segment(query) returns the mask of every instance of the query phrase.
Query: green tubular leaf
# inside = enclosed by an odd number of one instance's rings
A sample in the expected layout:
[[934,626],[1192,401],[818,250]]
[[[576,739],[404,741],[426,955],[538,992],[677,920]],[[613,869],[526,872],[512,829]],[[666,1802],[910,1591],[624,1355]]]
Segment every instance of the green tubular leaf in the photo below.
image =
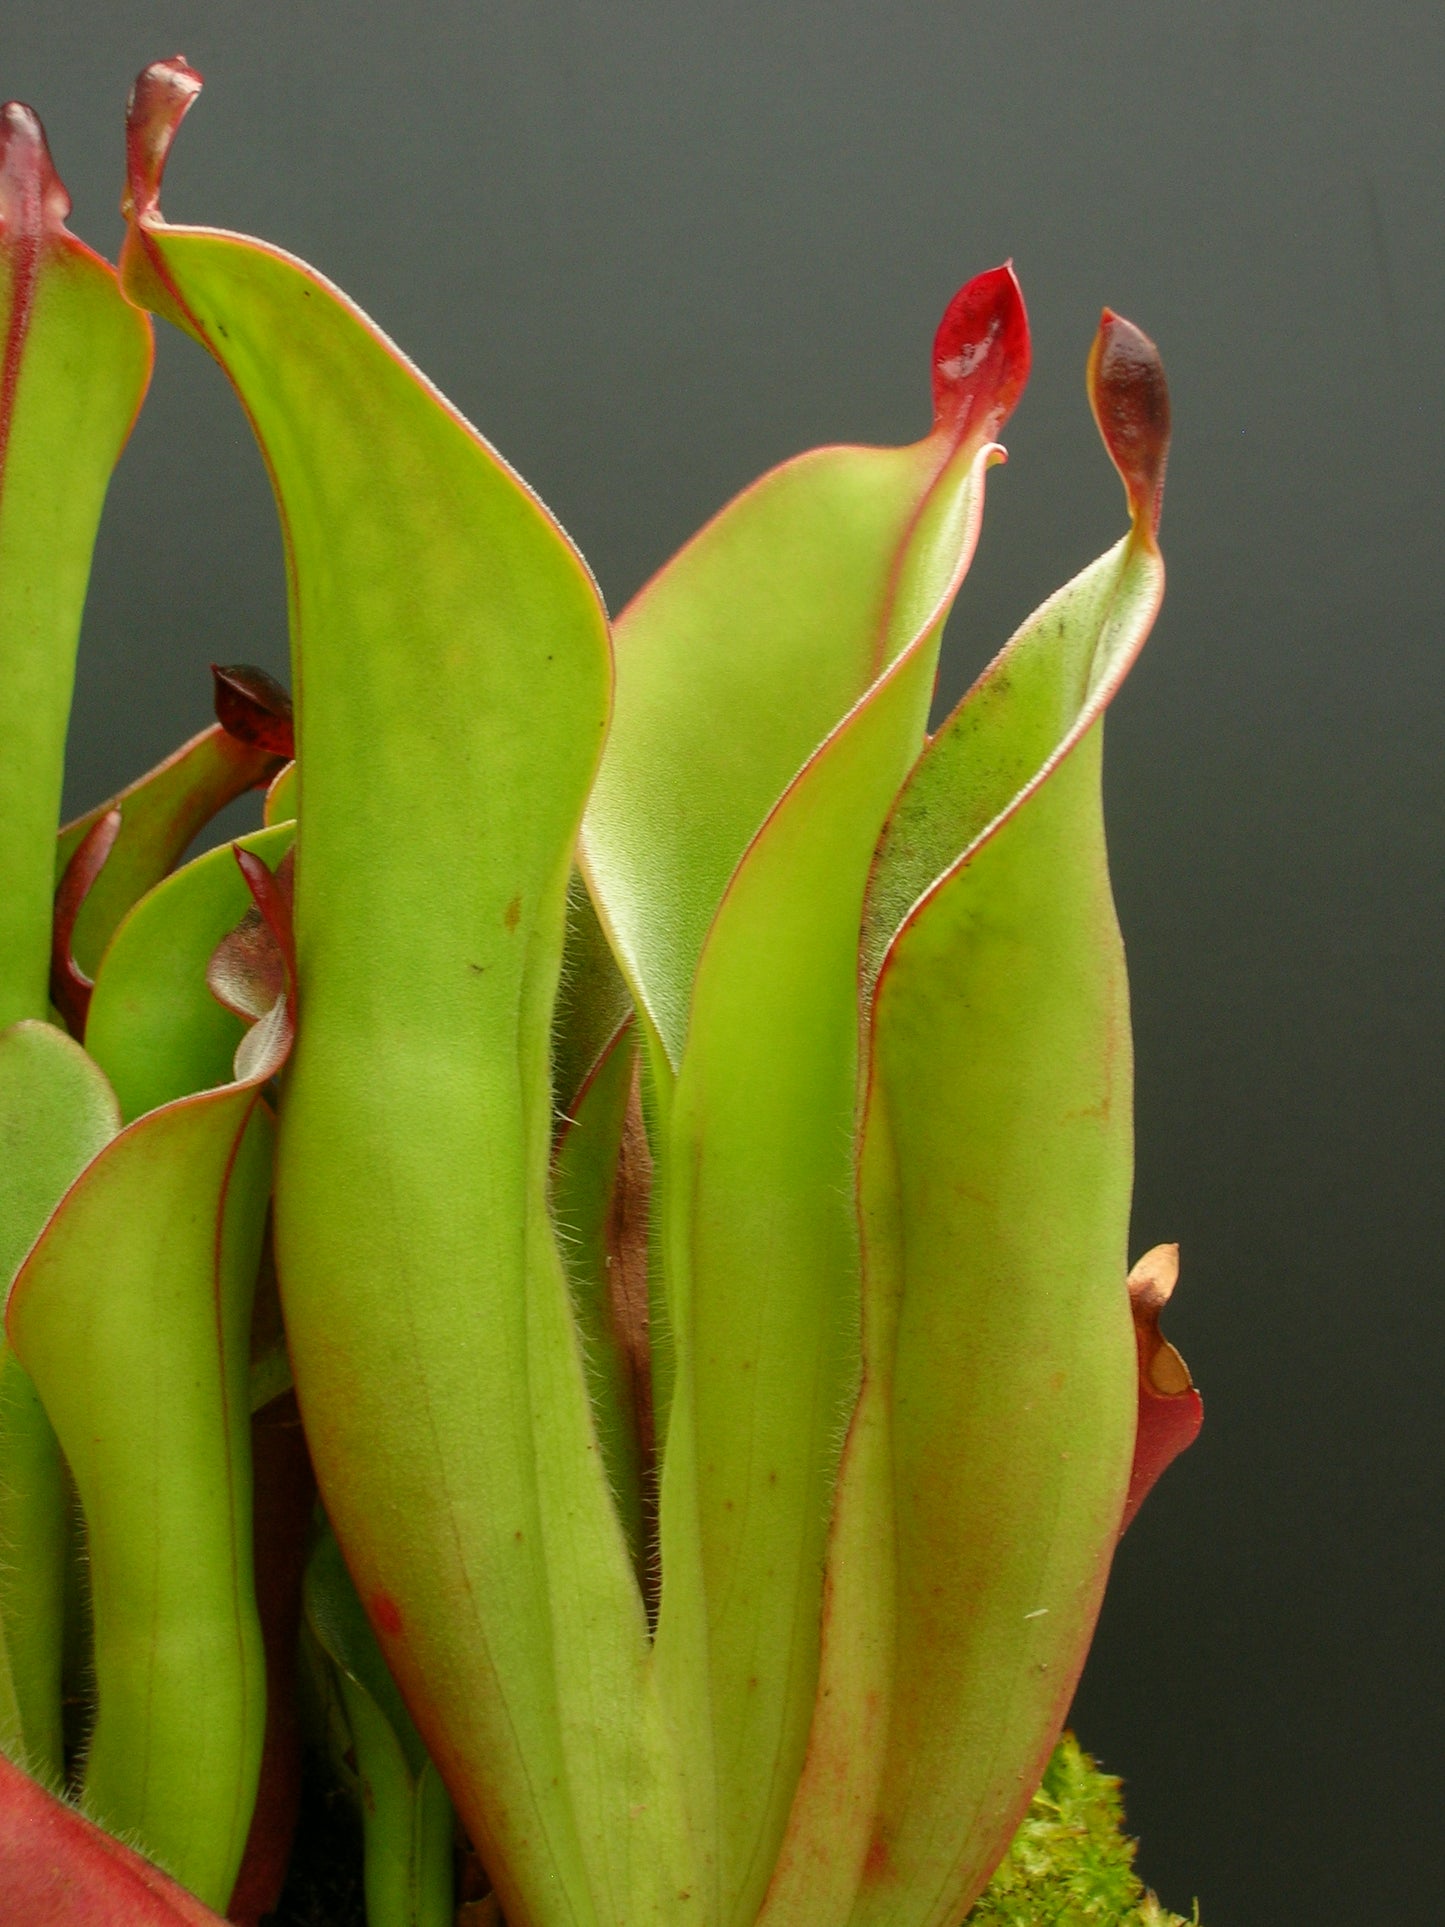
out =
[[[244,1033],[243,1021],[219,1003],[207,985],[206,969],[217,946],[252,905],[230,844],[200,855],[152,889],[125,917],[102,958],[87,1018],[86,1049],[112,1080],[126,1123],[180,1097],[230,1082],[235,1053]],[[285,824],[238,839],[239,847],[254,852],[274,868],[293,842],[294,826]]]
[[[935,515],[946,517],[950,491],[937,485],[963,441],[986,442],[1013,405],[1028,373],[1027,330],[1011,269],[1001,269],[968,285],[951,304],[934,344],[934,431],[920,442],[901,448],[834,447],[815,450],[769,472],[720,512],[635,599],[616,624],[617,684],[614,722],[584,822],[586,872],[637,1004],[674,1069],[681,1059],[695,973],[713,916],[738,862],[777,800],[819,745],[915,633],[936,599]],[[994,325],[987,381],[957,353],[960,333],[981,335],[979,305]]]
[[54,171],[39,120],[13,101],[0,109],[0,693],[0,1030],[18,1019],[47,1017],[53,863],[76,646],[94,539],[107,484],[147,386],[151,356],[150,326],[120,296],[113,270],[64,229],[70,200]]
[[251,1583],[248,1370],[250,1305],[269,1186],[272,1129],[252,1090],[237,1087],[153,1111],[120,1135],[71,1192],[19,1277],[10,1304],[10,1337],[37,1385],[76,1480],[89,1531],[98,1712],[85,1770],[85,1809],[111,1831],[141,1839],[148,1853],[212,1906],[225,1906],[239,1865],[254,1800],[264,1722],[264,1666]]
[[[857,1075],[857,941],[870,862],[888,808],[921,747],[944,620],[977,542],[986,469],[1000,453],[988,438],[1008,409],[996,404],[937,426],[932,482],[891,570],[893,589],[875,681],[797,774],[736,868],[703,947],[663,1153],[665,1265],[679,1361],[661,1484],[662,1592],[657,1648],[662,1677],[687,1703],[693,1802],[701,1812],[714,1802],[719,1843],[718,1919],[750,1922],[766,1889],[804,1756],[817,1679],[823,1550],[840,1433],[857,1390],[859,1257],[851,1192]],[[1024,328],[1017,288],[1007,270],[970,285],[974,379],[1012,401],[1022,383],[1008,358]]]
[[328,1531],[318,1542],[307,1566],[304,1595],[306,1623],[334,1670],[351,1735],[361,1785],[365,1864],[364,1879],[368,1927],[451,1927],[453,1915],[453,1814],[451,1803],[386,1666],[333,1536]]
[[304,1620],[331,1664],[367,1697],[394,1734],[409,1776],[419,1779],[429,1757],[386,1663],[356,1591],[334,1535],[327,1529],[320,1534],[308,1560],[303,1593]]
[[172,870],[199,831],[227,804],[262,783],[279,762],[273,754],[237,740],[217,724],[206,729],[133,784],[60,831],[55,869],[58,878],[88,830],[113,807],[121,810],[120,832],[103,869],[86,897],[76,923],[73,942],[75,961],[92,977],[113,933],[130,907]]
[[857,1041],[855,944],[868,863],[887,805],[907,770],[925,721],[933,664],[921,655],[880,690],[857,727],[840,732],[779,807],[731,885],[699,968],[692,1019],[663,1156],[665,1265],[678,1360],[661,1489],[662,1596],[657,1659],[665,1677],[706,1683],[692,1771],[713,1776],[721,1854],[720,1919],[752,1917],[767,1881],[803,1756],[816,1681],[822,1559],[837,1440],[857,1379],[857,1235],[849,1194]]
[[214,353],[234,382],[267,455],[288,543],[298,762],[306,777],[297,864],[296,931],[304,1035],[283,1096],[276,1211],[278,1267],[299,1397],[326,1507],[390,1665],[513,1919],[539,1922],[661,1919],[693,1884],[670,1744],[654,1688],[644,1609],[603,1469],[547,1195],[552,1130],[549,1043],[573,842],[607,722],[611,670],[605,619],[591,578],[553,521],[485,443],[336,290],[298,262],[239,236],[167,227],[154,211],[164,151],[198,83],[179,62],[148,69],[133,96],[127,291],[162,306]]
[[[0,1749],[25,1764],[34,1775],[59,1785],[64,1769],[61,1720],[64,1601],[70,1508],[56,1438],[33,1386],[7,1342],[0,1336]],[[72,1039],[48,1024],[25,1019],[0,1033],[0,1286],[8,1289],[21,1262],[70,1184],[121,1126],[116,1100],[104,1076]]]
[[918,913],[892,951],[875,1007],[872,1106],[887,1107],[888,1123],[863,1149],[861,1183],[870,1280],[896,1311],[890,1382],[897,1604],[890,1723],[877,1818],[857,1917],[932,1923],[955,1919],[992,1870],[1064,1718],[1103,1592],[1132,1454],[1136,1371],[1123,1292],[1132,1156],[1127,990],[1103,856],[1098,797],[1100,736],[1095,732]]
[[[942,1927],[972,1902],[1005,1847],[1061,1725],[1088,1644],[1119,1523],[1133,1445],[1137,1369],[1124,1275],[1132,1162],[1131,1059],[1125,965],[1108,880],[1100,795],[1101,715],[1149,631],[1164,584],[1148,501],[1129,471],[1133,532],[1030,617],[932,742],[895,806],[875,862],[863,946],[863,980],[872,993],[860,1184],[864,1248],[864,1387],[851,1429],[836,1501],[819,1708],[802,1783],[765,1917]],[[1097,353],[1090,370],[1096,407],[1108,413]]]
[[[628,991],[583,880],[575,869],[569,878],[562,968],[552,1026],[552,1080],[557,1129],[564,1129],[571,1106],[633,1012]],[[297,804],[296,766],[293,761],[277,776],[266,796],[265,815],[268,828],[287,828],[293,835]],[[264,852],[271,846],[241,841]]]
[[823,448],[771,472],[710,523],[631,604],[616,624],[617,682],[615,719],[585,820],[586,868],[639,1008],[646,1010],[675,1068],[681,1057],[695,970],[711,920],[739,857],[790,780],[872,679],[894,558],[938,463],[937,450],[928,441],[902,449]]
[[84,1806],[108,1830],[131,1837],[210,1906],[226,1906],[242,1858],[256,1792],[265,1721],[264,1659],[252,1577],[249,1379],[251,1310],[269,1196],[274,1127],[259,1091],[283,1063],[290,1039],[289,1002],[283,997],[246,1039],[247,1079],[149,1112],[110,1141],[69,1189],[15,1278],[6,1312],[9,1341],[35,1384],[74,1477],[87,1524],[98,1711],[84,1766]]

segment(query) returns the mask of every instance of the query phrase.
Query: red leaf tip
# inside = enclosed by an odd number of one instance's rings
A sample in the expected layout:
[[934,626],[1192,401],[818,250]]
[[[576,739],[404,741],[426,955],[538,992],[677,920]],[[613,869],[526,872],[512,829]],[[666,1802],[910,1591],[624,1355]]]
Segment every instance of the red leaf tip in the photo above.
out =
[[54,167],[42,123],[32,109],[17,100],[0,104],[0,242],[33,241],[43,232],[53,232],[62,227],[71,210],[71,199]]
[[233,852],[254,904],[280,951],[285,968],[287,993],[294,997],[295,975],[295,953],[292,918],[294,851],[289,849],[273,873],[260,856],[233,844]]
[[178,127],[201,90],[202,77],[191,68],[181,54],[171,59],[150,64],[136,79],[127,102],[126,129],[127,190],[121,206],[127,220],[159,220],[159,196],[167,158]]
[[215,715],[228,734],[247,744],[269,751],[289,762],[294,756],[293,702],[282,684],[264,669],[250,665],[211,665]]
[[35,112],[19,101],[9,101],[0,106],[0,248],[9,263],[7,313],[0,327],[0,462],[4,456],[11,427],[21,365],[46,242],[62,235],[71,200],[54,168],[43,127]]
[[1030,334],[1022,293],[1011,262],[972,278],[952,299],[939,325],[933,347],[933,395],[936,429],[945,428],[960,441],[969,436],[981,442],[993,439],[1015,407],[1026,384],[1031,362]]
[[74,850],[57,887],[54,902],[50,980],[50,997],[73,1037],[82,1041],[94,984],[75,961],[73,946],[74,932],[81,908],[110,856],[122,826],[122,809],[113,806],[92,824]]
[[1140,1258],[1130,1272],[1127,1282],[1132,1306],[1137,1318],[1156,1326],[1159,1314],[1171,1298],[1178,1281],[1180,1260],[1178,1244],[1163,1244],[1153,1247]]
[[1157,528],[1161,511],[1171,423],[1169,392],[1161,358],[1155,343],[1130,321],[1105,307],[1088,362],[1087,380],[1091,407],[1110,456],[1125,483],[1132,515],[1152,537]]
[[1134,1457],[1120,1533],[1130,1524],[1146,1496],[1166,1467],[1197,1438],[1203,1420],[1203,1405],[1183,1357],[1158,1329],[1160,1315],[1173,1293],[1179,1275],[1179,1246],[1167,1243],[1148,1250],[1128,1274],[1128,1289],[1135,1331],[1138,1369],[1138,1419]]
[[295,955],[292,923],[293,851],[288,850],[274,873],[259,856],[233,844],[232,851],[255,906],[215,949],[207,971],[208,987],[222,1004],[252,1025],[235,1052],[234,1069],[238,1081],[263,1081],[278,1072],[289,1053],[295,1030]]

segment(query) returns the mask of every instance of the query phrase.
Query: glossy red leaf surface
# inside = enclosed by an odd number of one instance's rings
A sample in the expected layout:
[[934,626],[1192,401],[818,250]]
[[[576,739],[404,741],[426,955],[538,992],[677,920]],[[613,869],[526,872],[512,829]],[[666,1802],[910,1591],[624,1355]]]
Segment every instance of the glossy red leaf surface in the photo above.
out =
[[953,298],[939,324],[933,348],[933,393],[936,427],[946,427],[960,438],[971,433],[992,441],[1022,396],[1031,367],[1031,343],[1025,308],[1011,261],[971,279]]
[[212,666],[216,718],[225,730],[238,740],[290,761],[294,755],[294,728],[292,700],[282,684],[262,668],[250,665]]

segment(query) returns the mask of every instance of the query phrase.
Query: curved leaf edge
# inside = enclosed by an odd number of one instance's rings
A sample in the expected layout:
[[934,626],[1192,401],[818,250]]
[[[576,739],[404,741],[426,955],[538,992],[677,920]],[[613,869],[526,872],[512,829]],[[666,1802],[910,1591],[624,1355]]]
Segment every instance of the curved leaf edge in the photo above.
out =
[[[1170,429],[1168,393],[1157,348],[1137,327],[1105,308],[1086,366],[1090,404],[1107,451],[1125,486],[1132,526],[1119,545],[1125,562],[1145,558],[1152,567],[1147,603],[1135,616],[1131,644],[1112,659],[1105,675],[1089,688],[1073,722],[1035,772],[924,889],[881,943],[870,945],[866,935],[860,951],[861,1012],[866,1033],[881,979],[907,928],[924,914],[927,906],[1054,774],[1112,703],[1147,640],[1164,597],[1165,571],[1157,540]],[[1061,587],[1029,615],[970,686],[925,747],[904,791],[938,742],[983,689],[1007,673],[1013,655],[1038,624],[1067,598],[1096,562]]]
[[[19,270],[22,292],[13,309],[0,360],[0,487],[3,491],[5,459],[25,339],[32,314],[42,252],[46,246],[61,247],[120,282],[117,267],[68,228],[72,199],[55,167],[43,123],[36,111],[17,99],[0,104],[0,203],[7,199],[33,199],[34,209],[22,212],[22,224],[30,228],[20,236],[20,248],[32,256]],[[154,363],[154,331],[146,320],[146,362],[135,405],[117,448],[117,459],[127,443],[144,404]],[[8,241],[8,224],[0,221],[0,245]]]
[[1159,1330],[1160,1315],[1171,1299],[1179,1277],[1179,1245],[1163,1244],[1148,1249],[1129,1271],[1128,1287],[1136,1341],[1139,1376],[1138,1427],[1127,1495],[1119,1531],[1122,1538],[1161,1475],[1198,1438],[1204,1419],[1203,1401],[1183,1357]]
[[244,397],[197,316],[181,294],[167,268],[155,238],[168,234],[224,241],[267,256],[299,272],[353,319],[411,380],[458,426],[515,486],[556,533],[577,572],[585,582],[601,614],[611,661],[611,636],[604,596],[589,565],[557,516],[513,466],[373,318],[323,272],[290,251],[237,231],[204,224],[168,224],[160,212],[160,189],[175,135],[201,90],[202,77],[179,55],[147,66],[135,81],[127,106],[127,189],[121,205],[128,224],[119,265],[120,289],[138,310],[160,313],[207,348],[227,378],[255,436],[273,486],[289,567],[293,565],[292,541],[282,495],[265,446]]
[[[773,465],[718,507],[639,589],[618,616],[618,629],[641,609],[678,564],[713,537],[717,529],[785,475],[840,455],[915,453],[937,443],[938,455],[895,549],[879,619],[873,677],[857,699],[806,756],[742,849],[714,910],[698,952],[694,984],[731,887],[774,818],[820,758],[896,672],[902,673],[946,616],[972,563],[982,526],[985,468],[1008,461],[1007,450],[994,439],[1017,405],[1031,370],[1031,338],[1021,289],[1011,261],[975,276],[953,295],[936,329],[931,353],[933,424],[915,443],[898,445],[844,442],[824,443]],[[967,485],[971,492],[970,518],[954,574],[907,641],[886,664],[881,655],[912,539],[946,475],[970,442],[976,446]],[[641,1018],[655,1077],[662,1087],[664,1068],[675,1076],[686,1053],[692,1006],[675,1057],[666,1043],[666,1027],[636,973],[627,947],[614,925],[589,857],[585,818],[575,857],[598,919]],[[991,325],[978,336],[980,315],[991,313]]]

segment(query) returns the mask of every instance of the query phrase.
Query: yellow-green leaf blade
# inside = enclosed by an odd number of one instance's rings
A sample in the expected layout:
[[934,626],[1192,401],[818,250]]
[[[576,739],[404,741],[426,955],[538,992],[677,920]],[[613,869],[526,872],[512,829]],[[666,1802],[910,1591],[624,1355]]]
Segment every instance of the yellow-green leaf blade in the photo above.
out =
[[47,1017],[54,854],[76,646],[94,539],[108,480],[146,389],[151,359],[150,325],[123,300],[111,268],[65,230],[70,200],[54,171],[39,121],[30,110],[13,101],[0,108],[0,687],[5,695],[0,720],[0,1029],[18,1019]]
[[875,679],[794,779],[738,863],[703,947],[664,1150],[663,1235],[678,1366],[663,1472],[658,1664],[696,1736],[686,1753],[696,1809],[714,1802],[719,1846],[719,1918],[751,1922],[766,1889],[804,1755],[817,1680],[823,1556],[838,1441],[858,1384],[858,1245],[852,1190],[858,1028],[857,939],[870,863],[885,816],[922,743],[943,624],[977,542],[992,433],[1018,389],[1026,335],[1016,284],[1006,269],[969,285],[949,313],[967,312],[970,374],[991,405],[939,421],[932,476],[891,565],[890,609],[874,641]]
[[[54,1432],[27,1374],[6,1340],[0,1335],[0,1693],[8,1681],[8,1703],[0,1699],[0,1751],[9,1750],[34,1773],[58,1785],[64,1770],[61,1712],[65,1572],[70,1505]],[[96,1066],[66,1034],[40,1021],[23,1020],[0,1033],[0,1290],[7,1291],[20,1264],[71,1183],[118,1130],[120,1119],[114,1094]]]
[[[860,1185],[864,1232],[865,1384],[835,1518],[835,1544],[872,1540],[873,1559],[835,1565],[824,1682],[843,1697],[821,1713],[795,1822],[795,1847],[827,1839],[829,1755],[861,1688],[884,1697],[887,1731],[864,1856],[854,1832],[855,1922],[931,1927],[959,1918],[1001,1854],[1062,1722],[1092,1629],[1118,1528],[1133,1446],[1137,1371],[1124,1274],[1132,1164],[1132,1072],[1125,965],[1108,880],[1100,790],[1102,713],[1147,634],[1163,588],[1154,530],[1162,455],[1145,476],[1117,434],[1118,386],[1141,388],[1135,411],[1168,428],[1157,357],[1121,369],[1111,353],[1119,325],[1107,316],[1090,381],[1107,442],[1129,485],[1134,532],[1031,617],[930,745],[893,813],[876,861],[863,959],[873,1004]],[[794,1877],[774,1891],[774,1916],[794,1918],[805,1904]],[[860,1627],[873,1636],[863,1680],[853,1679]],[[893,1609],[880,1617],[869,1594],[881,1575]]]
[[[126,1123],[181,1096],[230,1082],[235,1053],[245,1031],[241,1020],[218,1002],[207,984],[206,969],[218,944],[240,921],[252,903],[229,844],[201,855],[150,890],[124,917],[101,962],[87,1015],[86,1048],[112,1080]],[[274,868],[293,842],[293,826],[284,824],[238,839],[239,847],[252,851]]]
[[57,880],[88,830],[111,809],[119,808],[122,817],[116,841],[77,918],[73,938],[74,955],[82,970],[93,976],[110,939],[127,910],[172,870],[198,832],[228,803],[264,781],[278,759],[234,738],[217,723],[199,734],[134,783],[63,828],[56,843]]
[[252,1583],[248,1372],[250,1312],[269,1191],[272,1127],[253,1086],[234,1086],[149,1113],[111,1142],[68,1194],[17,1278],[8,1312],[9,1338],[37,1386],[74,1476],[86,1519],[94,1617],[98,1716],[85,1758],[86,1809],[111,1831],[133,1838],[212,1907],[226,1906],[245,1844],[260,1763],[265,1711],[264,1665]]
[[[1028,373],[1027,330],[1010,269],[1000,269],[959,291],[933,344],[935,427],[925,439],[902,448],[831,447],[812,451],[771,471],[724,508],[629,605],[616,624],[617,688],[613,728],[587,811],[584,846],[588,876],[636,1001],[657,1031],[674,1068],[680,1061],[698,958],[729,878],[766,816],[806,761],[914,633],[924,616],[916,576],[929,576],[927,532],[919,529],[941,473],[967,435],[985,442],[1013,405]],[[1015,304],[993,354],[997,390],[956,352],[959,336],[1000,317],[1005,288]]]
[[689,1845],[676,1814],[669,1744],[651,1688],[645,1614],[601,1464],[547,1192],[551,1139],[550,1037],[573,843],[608,719],[610,664],[605,618],[586,568],[537,499],[365,318],[305,265],[239,236],[166,226],[155,211],[160,169],[175,125],[199,82],[175,61],[146,71],[133,98],[127,287],[197,334],[234,382],[267,456],[288,543],[300,801],[295,905],[302,1033],[283,1099],[277,1198],[277,1261],[299,1397],[327,1509],[393,1673],[512,1914],[537,1920],[657,1916],[688,1883]]
[[822,449],[765,476],[702,531],[627,609],[617,623],[618,700],[607,752],[587,808],[587,869],[636,996],[646,1005],[675,1065],[680,1060],[695,968],[713,915],[738,859],[789,781],[868,684],[896,552],[937,461],[933,449],[921,443],[905,449]]

